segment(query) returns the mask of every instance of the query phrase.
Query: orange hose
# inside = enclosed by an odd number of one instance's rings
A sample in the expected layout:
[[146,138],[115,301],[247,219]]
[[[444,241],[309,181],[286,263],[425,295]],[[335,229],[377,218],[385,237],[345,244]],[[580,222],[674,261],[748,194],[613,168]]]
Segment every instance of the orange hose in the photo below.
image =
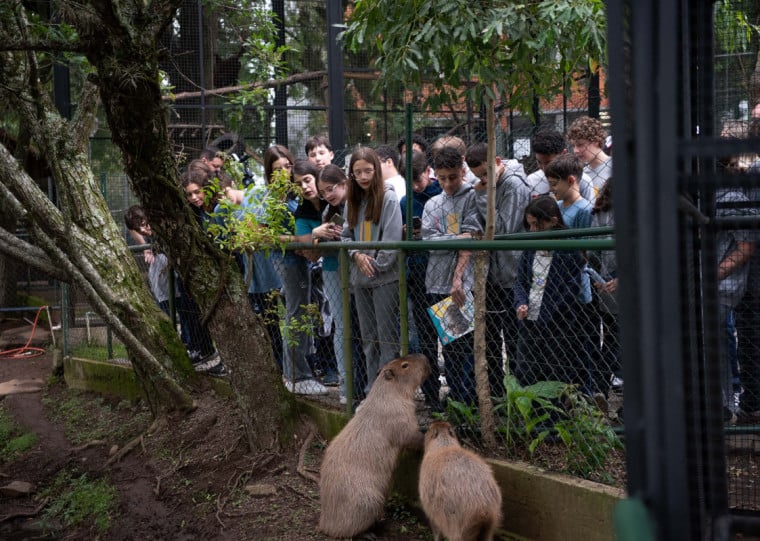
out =
[[41,311],[48,306],[40,306],[34,320],[31,334],[27,342],[23,347],[0,351],[0,359],[5,358],[13,359],[22,358],[31,358],[43,355],[46,351],[42,348],[34,347],[29,346],[33,338]]

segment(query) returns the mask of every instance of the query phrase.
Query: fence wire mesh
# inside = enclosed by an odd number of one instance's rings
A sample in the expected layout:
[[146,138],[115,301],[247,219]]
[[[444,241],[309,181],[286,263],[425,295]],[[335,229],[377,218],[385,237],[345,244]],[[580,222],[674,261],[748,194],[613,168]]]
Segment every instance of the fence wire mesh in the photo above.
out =
[[[441,249],[441,242],[482,235],[486,221],[482,184],[486,168],[481,143],[486,141],[484,114],[468,102],[453,104],[446,113],[413,112],[413,135],[405,132],[404,93],[372,92],[375,76],[363,55],[344,54],[345,133],[335,161],[355,175],[348,157],[357,144],[378,149],[381,144],[402,177],[411,171],[410,184],[396,180],[387,209],[393,209],[391,241],[413,240],[416,245],[390,249],[383,259],[373,245],[341,254],[333,244],[336,231],[354,229],[342,200],[326,197],[333,184],[317,182],[318,212],[291,233],[305,235],[330,222],[336,227],[322,238],[321,259],[306,256],[308,248],[276,259],[258,253],[240,266],[257,277],[249,293],[250,307],[264,318],[277,362],[289,389],[300,394],[327,396],[337,404],[359,405],[380,365],[404,351],[419,352],[430,358],[432,373],[417,395],[425,415],[444,414],[455,421],[471,446],[482,445],[475,379],[475,334],[471,323],[474,304],[484,302],[486,358],[500,456],[524,457],[542,465],[622,486],[626,475],[622,447],[625,423],[636,422],[624,416],[616,253],[612,248],[589,248],[586,240],[563,239],[561,245],[523,245],[518,249],[484,248],[479,240]],[[265,184],[264,155],[274,141],[289,147],[294,157],[305,156],[308,137],[327,133],[329,108],[325,91],[326,12],[323,0],[283,4],[285,42],[302,52],[288,75],[305,74],[299,80],[280,87],[265,104],[240,106],[206,94],[207,90],[230,88],[242,82],[242,53],[232,39],[212,33],[202,36],[201,25],[211,20],[196,0],[188,0],[179,12],[180,33],[167,37],[174,61],[164,68],[176,94],[185,93],[172,107],[169,128],[179,154],[188,162],[210,144],[248,160],[255,186]],[[719,362],[720,409],[712,413],[725,418],[728,492],[732,509],[758,511],[756,439],[760,416],[760,290],[756,216],[760,194],[758,153],[744,151],[718,160],[718,173],[735,175],[736,187],[696,192],[695,205],[706,217],[725,219],[722,226],[701,229],[693,238],[698,259],[715,258],[719,268],[737,267],[739,271],[707,282],[694,296],[705,296],[703,330],[717,334],[717,350],[705,342],[699,367],[685,367],[698,373],[710,362]],[[615,227],[611,190],[612,146],[606,100],[596,94],[602,82],[584,74],[580,82],[569,76],[566,96],[538,103],[538,120],[499,106],[494,137],[497,156],[496,236],[554,228]],[[746,82],[757,57],[757,47],[738,53],[717,42],[715,61],[715,131],[738,142],[759,136],[758,91]],[[68,288],[65,301],[60,284],[7,257],[0,257],[2,309],[8,312],[46,303],[61,310],[52,323],[66,316],[70,326],[84,326],[96,317],[75,287]],[[137,251],[135,257],[162,308],[176,316],[178,329],[192,359],[201,366],[216,355],[212,339],[200,322],[200,313],[181,283],[167,280],[173,274],[159,254]],[[124,213],[135,201],[105,127],[91,141],[92,162],[116,222],[124,224]],[[439,156],[441,147],[455,147],[464,161],[462,174]],[[486,259],[484,298],[474,295],[477,258]],[[369,258],[386,281],[377,284],[362,277]],[[401,143],[408,134],[420,147],[408,165]],[[358,242],[379,240],[371,226],[344,239]],[[687,389],[704,408],[708,384]],[[566,152],[582,163],[579,175],[571,158],[551,163]],[[755,8],[738,0],[728,4],[746,12]],[[683,269],[692,276],[702,273],[697,265]],[[615,237],[610,229],[596,239]]]

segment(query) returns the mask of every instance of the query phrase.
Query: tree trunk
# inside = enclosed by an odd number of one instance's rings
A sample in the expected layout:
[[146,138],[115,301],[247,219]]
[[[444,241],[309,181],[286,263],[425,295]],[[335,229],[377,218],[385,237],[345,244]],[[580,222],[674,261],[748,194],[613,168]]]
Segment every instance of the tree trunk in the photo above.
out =
[[[20,267],[14,259],[6,255],[0,253],[0,308],[8,308],[18,306],[17,291],[17,286],[20,273]],[[16,228],[16,216],[0,202],[0,229],[4,229],[11,232],[15,232]]]
[[295,403],[286,391],[277,372],[269,339],[262,322],[251,310],[241,278],[231,257],[221,253],[201,230],[178,186],[178,174],[167,130],[167,111],[162,102],[159,85],[158,36],[169,23],[178,0],[165,2],[161,13],[155,5],[149,18],[134,18],[128,31],[124,31],[122,19],[117,25],[111,20],[109,6],[95,6],[103,22],[96,29],[75,19],[70,20],[85,41],[97,42],[99,46],[89,50],[86,55],[97,71],[98,86],[113,140],[123,153],[125,167],[134,192],[141,201],[153,231],[202,311],[223,360],[231,372],[230,380],[243,413],[248,441],[253,450],[277,449],[286,427],[287,413]]
[[750,79],[750,103],[749,107],[751,112],[754,107],[760,103],[760,49],[757,54],[756,63]]
[[[41,88],[36,54],[4,53],[0,60],[0,74],[4,83],[0,94],[13,108],[31,139],[48,161],[60,198],[60,210],[52,203],[4,146],[0,146],[0,178],[5,188],[0,191],[3,206],[10,207],[16,215],[25,214],[36,244],[48,255],[40,264],[53,265],[82,290],[95,311],[101,315],[129,350],[130,358],[154,413],[167,410],[189,410],[193,401],[182,385],[186,376],[194,374],[183,346],[173,326],[160,310],[147,289],[145,282],[101,194],[88,163],[88,140],[97,104],[97,95],[92,85],[86,85],[79,98],[77,116],[71,121],[66,121],[57,113],[46,92]],[[15,24],[3,19],[0,36],[13,33]],[[24,34],[29,29],[20,24],[17,32]],[[5,243],[3,249],[7,252],[15,243]]]
[[[474,344],[475,362],[475,374],[481,424],[481,433],[485,447],[492,450],[496,448],[495,427],[488,374],[488,365],[486,353],[485,321],[486,315],[486,296],[487,264],[490,252],[479,249],[476,253],[475,266],[475,290],[474,294],[475,304]],[[488,166],[487,210],[484,240],[493,240],[495,229],[495,195],[496,183],[494,166],[495,162],[495,142],[493,136],[495,132],[495,117],[493,100],[485,95],[487,116],[488,150],[487,154]],[[499,337],[490,337],[492,341]]]

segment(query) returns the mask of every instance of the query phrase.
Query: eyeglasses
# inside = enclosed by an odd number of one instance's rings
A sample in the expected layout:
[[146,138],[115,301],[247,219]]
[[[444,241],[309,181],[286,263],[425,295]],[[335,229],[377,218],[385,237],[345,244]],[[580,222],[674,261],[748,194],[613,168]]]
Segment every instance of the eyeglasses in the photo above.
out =
[[323,190],[319,190],[318,193],[319,197],[324,199],[324,197],[333,193],[337,187],[342,186],[344,182],[340,182],[340,183],[330,185]]
[[354,170],[353,172],[353,176],[356,177],[365,177],[374,175],[376,169],[372,168],[366,168],[368,169],[360,170]]

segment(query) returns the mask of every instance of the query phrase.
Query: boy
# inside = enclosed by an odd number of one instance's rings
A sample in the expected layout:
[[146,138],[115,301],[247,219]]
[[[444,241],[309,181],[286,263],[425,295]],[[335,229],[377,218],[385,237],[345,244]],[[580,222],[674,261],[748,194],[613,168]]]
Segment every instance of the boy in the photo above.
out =
[[[462,231],[463,219],[468,212],[475,212],[475,194],[471,186],[464,181],[463,155],[453,147],[444,147],[434,156],[434,165],[442,192],[429,200],[425,205],[422,216],[422,238],[427,241],[448,240],[463,238],[471,238],[471,234]],[[430,250],[425,280],[428,307],[451,295],[453,302],[459,307],[464,306],[467,294],[471,291],[473,284],[473,270],[468,251]],[[451,399],[473,405],[476,399],[474,380],[474,365],[472,332],[443,346],[443,355]],[[433,408],[437,405],[434,397],[425,397],[433,401]],[[430,359],[431,366],[438,359]]]
[[201,153],[199,157],[200,160],[211,168],[213,172],[213,177],[219,174],[224,164],[224,160],[219,148],[215,146],[207,146]]
[[[531,139],[531,146],[539,169],[528,176],[527,181],[532,190],[531,197],[534,198],[538,196],[550,193],[550,188],[546,179],[545,170],[549,163],[556,158],[567,153],[567,144],[563,135],[559,131],[551,129],[542,129],[534,134]],[[593,205],[596,197],[591,179],[584,175],[578,181],[580,194]]]
[[[165,254],[159,253],[155,254],[152,249],[146,251],[145,259],[148,264],[148,279],[151,292],[164,313],[170,316],[169,305],[169,262]],[[133,205],[126,210],[124,217],[125,223],[132,238],[139,244],[146,244],[151,242],[152,232],[143,209],[140,205]],[[179,305],[179,293],[175,285],[174,300],[175,307]],[[147,252],[151,252],[149,258]]]
[[[202,372],[212,376],[225,377],[228,373],[217,352],[211,343],[211,339],[205,326],[201,326],[197,307],[192,299],[182,295],[181,282],[177,276],[175,284],[174,301],[180,321],[182,339],[188,349],[188,354],[196,372]],[[169,308],[169,274],[171,270],[166,255],[152,250],[152,260],[149,264],[148,279],[151,291],[160,307],[169,316]],[[146,243],[150,241],[152,232],[146,216],[141,206],[135,205],[127,210],[124,217],[126,226],[130,231],[130,235],[138,242]]]
[[575,120],[568,128],[568,139],[573,147],[575,155],[579,157],[584,164],[584,172],[592,181],[596,195],[612,175],[612,158],[605,153],[603,149],[606,141],[606,133],[600,121],[586,116],[582,116]]
[[406,196],[406,183],[405,179],[399,172],[399,168],[400,156],[397,150],[389,145],[380,145],[375,150],[380,160],[383,179],[386,184],[392,186],[399,200]]
[[[504,396],[504,360],[502,350],[504,344],[508,361],[513,370],[517,351],[518,320],[512,307],[513,291],[521,255],[521,251],[505,250],[490,251],[489,267],[486,285],[486,318],[487,354],[490,386],[494,396]],[[514,160],[503,160],[497,156],[495,166],[496,188],[496,212],[495,235],[523,232],[523,213],[531,198],[523,167]],[[479,143],[468,148],[465,160],[478,180],[475,186],[477,210],[465,217],[464,230],[473,233],[482,233],[485,228],[487,183],[482,180],[487,178],[487,144]]]
[[334,153],[328,137],[324,135],[316,135],[308,138],[305,145],[305,150],[308,160],[315,164],[320,171],[327,165],[333,162],[334,157]]
[[550,190],[560,206],[566,227],[571,228],[583,228],[590,227],[592,214],[593,204],[581,195],[579,184],[583,174],[583,164],[576,155],[565,153],[555,158],[546,166],[544,171]]
[[[551,191],[557,201],[567,229],[591,227],[593,204],[580,195],[579,182],[583,174],[583,165],[577,155],[566,153],[553,159],[546,167],[544,171]],[[595,383],[604,379],[597,376],[597,358],[595,345],[599,340],[599,331],[600,317],[592,302],[591,287],[589,275],[584,271],[581,275],[578,299],[578,332],[580,343],[578,348],[579,368],[581,372],[579,379],[588,395],[593,395],[601,409],[606,409],[606,405],[602,399],[606,400],[604,389],[597,388]]]
[[[425,278],[429,255],[427,250],[409,251],[407,259],[407,287],[414,332],[410,337],[410,351],[423,353],[430,360],[431,374],[422,386],[423,393],[433,409],[440,409],[439,393],[440,389],[438,358],[437,333],[429,317],[427,310],[428,305],[425,284]],[[403,226],[411,229],[413,239],[422,240],[421,221],[426,203],[442,192],[437,180],[431,178],[431,171],[425,153],[414,150],[411,161],[412,179],[412,224],[407,223],[406,210],[408,194],[400,200]],[[405,158],[402,158],[402,169],[406,169],[404,162]]]

